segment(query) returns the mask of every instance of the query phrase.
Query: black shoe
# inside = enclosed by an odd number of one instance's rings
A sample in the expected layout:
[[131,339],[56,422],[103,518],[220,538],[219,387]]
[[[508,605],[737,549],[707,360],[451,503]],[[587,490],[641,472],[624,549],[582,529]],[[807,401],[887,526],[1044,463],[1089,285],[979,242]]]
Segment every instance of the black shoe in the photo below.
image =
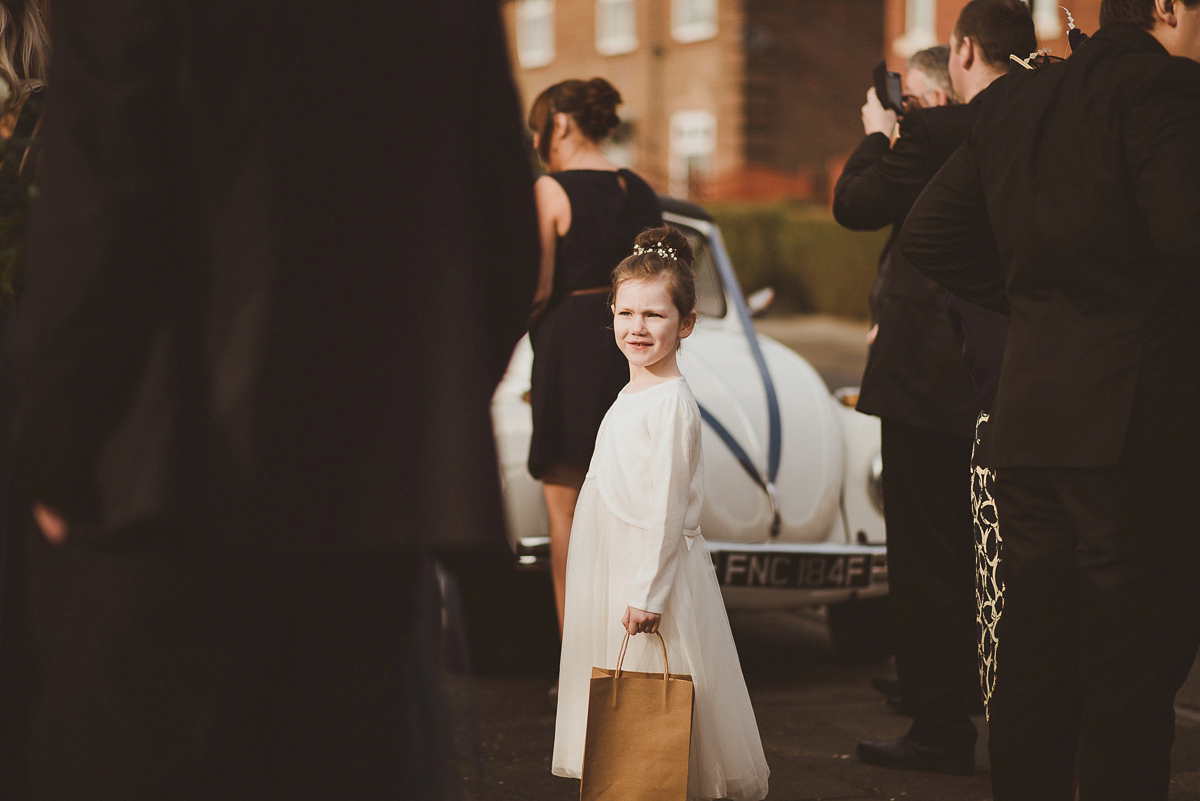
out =
[[973,754],[956,754],[945,748],[922,744],[907,734],[899,738],[886,740],[863,740],[858,743],[857,754],[860,761],[874,765],[899,769],[920,770],[946,774],[967,776],[975,773]]

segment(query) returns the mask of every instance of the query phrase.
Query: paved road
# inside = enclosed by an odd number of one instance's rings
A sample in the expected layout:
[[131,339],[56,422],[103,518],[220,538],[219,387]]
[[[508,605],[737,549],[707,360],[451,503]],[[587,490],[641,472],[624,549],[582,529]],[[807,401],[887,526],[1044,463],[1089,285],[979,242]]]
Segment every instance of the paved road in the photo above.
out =
[[[907,730],[908,720],[892,712],[868,685],[870,677],[888,673],[888,667],[856,664],[833,652],[819,615],[812,613],[734,613],[732,623],[771,770],[771,801],[880,801],[985,801],[990,795],[986,753],[987,727],[982,717],[975,719],[981,733],[977,751],[978,776],[958,777],[875,768],[858,762],[852,754],[858,738],[896,736]],[[552,776],[549,771],[554,719],[548,695],[550,676],[514,679],[475,678],[472,689],[478,704],[483,759],[478,762],[465,752],[459,764],[465,801],[570,801],[578,798],[578,782]],[[1200,801],[1200,710],[1189,720],[1178,720],[1170,801]],[[454,696],[461,706],[466,689],[462,677],[454,678]],[[1195,669],[1191,690],[1193,703],[1200,702]]]
[[[835,654],[819,612],[733,613],[731,620],[772,774],[771,801],[876,801],[984,801],[990,798],[986,753],[987,727],[982,717],[975,719],[981,734],[977,750],[978,776],[954,777],[876,768],[859,763],[852,755],[859,738],[897,736],[907,730],[908,720],[892,712],[869,686],[870,677],[890,674],[889,666],[859,664]],[[553,646],[521,654],[528,659],[529,671],[517,678],[450,678],[450,685],[459,743],[459,777],[464,801],[570,801],[578,798],[578,783],[549,774],[555,717],[547,694],[552,682]],[[757,320],[760,331],[796,349],[816,366],[831,387],[857,385],[865,359],[865,324],[826,317],[794,317]],[[1200,670],[1197,666],[1179,697],[1171,801],[1200,801]]]

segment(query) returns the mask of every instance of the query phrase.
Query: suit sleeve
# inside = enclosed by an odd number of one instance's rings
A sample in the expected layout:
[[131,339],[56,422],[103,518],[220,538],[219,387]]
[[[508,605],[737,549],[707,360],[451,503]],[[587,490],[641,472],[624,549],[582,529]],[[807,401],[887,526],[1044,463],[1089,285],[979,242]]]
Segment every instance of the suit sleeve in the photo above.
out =
[[692,477],[699,465],[699,417],[697,409],[682,398],[673,398],[651,422],[650,441],[650,510],[642,561],[634,577],[632,592],[628,605],[636,609],[661,614],[677,573],[683,541],[683,527],[687,511]]
[[1008,312],[1005,284],[991,230],[979,167],[974,155],[975,135],[973,130],[966,143],[955,152],[920,195],[904,223],[897,244],[902,254],[921,272],[958,296],[983,307],[1002,313]]
[[902,220],[937,167],[930,162],[927,130],[920,114],[909,114],[902,122],[899,138],[888,148],[888,138],[880,133],[871,134],[863,140],[848,161],[834,188],[833,214],[838,223],[851,230],[875,230]]
[[1128,114],[1129,126],[1125,142],[1138,207],[1142,210],[1156,251],[1168,275],[1174,279],[1188,281],[1195,287],[1200,271],[1200,196],[1196,193],[1200,182],[1200,65],[1184,59],[1173,59],[1166,75],[1149,83]]

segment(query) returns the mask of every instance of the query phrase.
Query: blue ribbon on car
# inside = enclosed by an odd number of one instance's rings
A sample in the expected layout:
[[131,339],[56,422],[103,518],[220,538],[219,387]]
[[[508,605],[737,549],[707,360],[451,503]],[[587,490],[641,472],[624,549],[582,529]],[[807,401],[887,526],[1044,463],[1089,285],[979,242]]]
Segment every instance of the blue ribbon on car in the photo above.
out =
[[703,421],[709,425],[717,436],[727,447],[752,480],[761,488],[766,490],[766,485],[750,457],[728,430],[702,405],[698,404],[699,412]]
[[714,226],[711,233],[714,260],[727,293],[731,296],[734,308],[763,384],[768,414],[768,453],[766,476],[762,475],[746,451],[726,428],[704,406],[699,408],[702,419],[708,424],[726,446],[753,481],[768,494],[774,513],[772,536],[778,534],[780,519],[774,489],[781,459],[781,415],[776,389],[760,347],[750,314],[735,273],[727,255],[718,229]]

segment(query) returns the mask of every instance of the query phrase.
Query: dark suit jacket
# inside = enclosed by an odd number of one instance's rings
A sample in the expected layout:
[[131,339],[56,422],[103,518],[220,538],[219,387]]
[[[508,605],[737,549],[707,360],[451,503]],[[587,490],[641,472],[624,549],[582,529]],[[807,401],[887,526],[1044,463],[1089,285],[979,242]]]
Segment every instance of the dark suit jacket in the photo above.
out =
[[880,329],[870,349],[857,408],[864,413],[895,419],[919,427],[965,436],[972,434],[979,407],[946,311],[944,289],[918,273],[894,247],[900,228],[916,197],[965,138],[977,112],[977,103],[916,110],[903,117],[899,137],[891,147],[885,134],[867,135],[849,159],[835,187],[833,211],[838,223],[852,230],[875,230],[890,224],[894,228],[880,259],[880,273],[872,292],[872,314]]
[[430,3],[347,0],[331,10],[280,0],[90,0],[57,4],[53,20],[52,96],[45,111],[41,195],[33,222],[28,287],[17,320],[19,465],[33,498],[65,512],[76,544],[137,541],[140,547],[386,547],[476,543],[502,530],[488,401],[524,324],[539,262],[532,177],[497,4],[458,0]]
[[993,414],[992,463],[996,466],[1096,467],[1122,463],[1150,466],[1195,465],[1200,458],[1200,424],[1194,409],[1200,385],[1200,63],[1169,56],[1150,34],[1132,27],[1114,26],[1101,29],[1066,61],[999,79],[986,93],[976,128],[915,205],[901,235],[900,248],[917,266],[956,293],[1000,311],[1011,309],[1011,328]]

